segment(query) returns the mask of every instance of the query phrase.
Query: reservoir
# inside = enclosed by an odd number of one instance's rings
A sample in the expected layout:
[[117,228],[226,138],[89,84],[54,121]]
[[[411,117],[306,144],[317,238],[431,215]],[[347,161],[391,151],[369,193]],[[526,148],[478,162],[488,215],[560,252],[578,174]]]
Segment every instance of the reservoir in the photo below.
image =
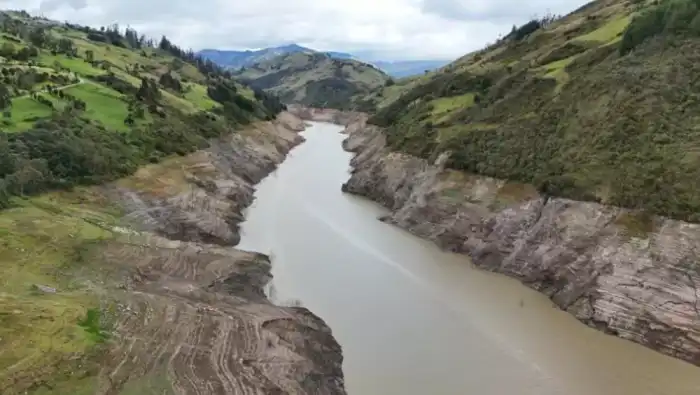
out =
[[660,354],[636,344],[590,329],[563,311],[556,309],[546,297],[505,276],[484,272],[472,267],[467,257],[443,252],[432,244],[376,219],[387,211],[369,201],[340,192],[342,184],[349,178],[351,154],[342,150],[342,126],[314,122],[303,134],[307,141],[293,150],[283,164],[257,186],[256,201],[247,211],[239,248],[264,253],[272,257],[274,279],[268,293],[277,304],[302,304],[327,322],[343,349],[346,386],[350,395],[459,395],[695,395],[700,394],[700,368]]

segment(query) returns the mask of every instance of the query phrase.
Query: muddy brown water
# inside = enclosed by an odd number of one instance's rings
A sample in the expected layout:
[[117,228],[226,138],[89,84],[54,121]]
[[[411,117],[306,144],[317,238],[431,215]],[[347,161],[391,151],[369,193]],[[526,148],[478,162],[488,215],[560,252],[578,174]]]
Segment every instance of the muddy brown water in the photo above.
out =
[[502,395],[506,394],[539,395],[700,395],[700,368],[586,327],[568,314],[554,308],[547,298],[507,277],[474,269],[466,257],[445,253],[432,244],[376,219],[386,211],[367,200],[342,193],[340,187],[348,179],[350,154],[342,150],[341,126],[314,122],[304,133],[307,141],[293,150],[281,167],[257,186],[256,201],[247,212],[239,247],[272,255],[274,279],[268,292],[275,303],[300,303],[324,319],[343,348],[346,385],[350,395],[437,394]]

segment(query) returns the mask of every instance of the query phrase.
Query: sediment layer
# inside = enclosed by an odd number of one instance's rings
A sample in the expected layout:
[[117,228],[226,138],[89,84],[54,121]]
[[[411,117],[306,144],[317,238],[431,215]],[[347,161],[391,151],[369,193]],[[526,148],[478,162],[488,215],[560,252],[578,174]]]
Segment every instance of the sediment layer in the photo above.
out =
[[558,306],[592,327],[644,345],[700,366],[700,273],[697,263],[700,246],[700,225],[656,217],[647,217],[627,209],[542,195],[532,186],[463,173],[445,168],[446,152],[432,164],[425,160],[389,150],[381,129],[367,124],[365,115],[330,116],[325,109],[299,113],[308,119],[341,121],[346,126],[344,148],[355,153],[352,176],[343,187],[344,191],[369,198],[389,208],[391,212],[384,220],[434,242],[445,249],[470,256],[476,267],[514,277],[548,296]]
[[141,169],[133,176],[97,189],[109,200],[119,203],[126,214],[118,236],[100,242],[82,252],[82,260],[99,263],[106,275],[98,290],[112,313],[114,324],[100,366],[96,393],[105,395],[130,393],[191,394],[344,394],[341,348],[324,322],[305,308],[275,306],[267,299],[263,289],[271,278],[269,257],[232,248],[239,242],[238,225],[243,219],[242,210],[253,201],[254,185],[272,171],[303,138],[297,133],[305,127],[300,119],[284,112],[275,121],[258,123],[232,135],[212,142],[210,148]]

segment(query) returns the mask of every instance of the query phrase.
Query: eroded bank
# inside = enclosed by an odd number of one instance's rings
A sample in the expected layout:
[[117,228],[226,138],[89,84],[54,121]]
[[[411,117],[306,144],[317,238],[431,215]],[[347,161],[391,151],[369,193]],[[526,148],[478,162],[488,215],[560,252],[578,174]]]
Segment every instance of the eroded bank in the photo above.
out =
[[543,196],[530,186],[472,175],[444,168],[445,155],[433,163],[389,150],[381,130],[366,123],[366,117],[361,114],[335,114],[328,110],[295,109],[303,118],[329,120],[347,125],[344,148],[355,153],[352,176],[343,187],[344,191],[370,198],[392,210],[383,220],[434,242],[444,249],[468,255],[477,267],[514,277],[551,298],[555,304],[588,325],[700,366],[700,274],[697,263],[700,246],[700,225],[654,217],[649,224],[629,210],[592,203]]
[[[344,393],[341,350],[324,321],[305,308],[279,307],[269,302],[262,289],[271,278],[269,257],[233,248],[239,241],[238,225],[243,219],[242,210],[252,202],[254,185],[274,169],[292,148],[304,140],[297,133],[303,129],[303,121],[288,113],[283,113],[274,121],[257,123],[234,134],[212,141],[210,148],[142,168],[132,176],[109,185],[48,194],[3,214],[3,224],[27,239],[47,240],[41,226],[63,232],[72,243],[52,241],[48,244],[55,250],[49,261],[64,260],[57,288],[45,295],[28,296],[14,309],[17,314],[26,315],[32,307],[45,316],[47,307],[64,309],[62,320],[51,325],[52,339],[42,338],[44,325],[39,316],[34,323],[36,342],[33,347],[17,348],[22,335],[21,327],[4,327],[0,348],[9,365],[0,372],[0,390],[3,394],[46,393],[83,393],[110,394],[151,393],[206,394]],[[88,303],[95,306],[81,323],[89,337],[82,341],[82,330],[67,314],[78,314]],[[63,344],[62,349],[51,345],[51,341]],[[8,218],[20,218],[12,224]]]

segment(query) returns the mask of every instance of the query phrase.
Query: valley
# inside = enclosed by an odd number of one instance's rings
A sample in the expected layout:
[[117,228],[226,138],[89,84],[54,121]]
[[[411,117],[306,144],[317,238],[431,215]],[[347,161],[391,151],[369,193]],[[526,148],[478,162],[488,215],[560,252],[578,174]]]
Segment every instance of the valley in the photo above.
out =
[[697,58],[700,33],[700,1],[597,0],[565,15],[545,15],[516,26],[489,44],[450,63],[399,79],[344,52],[322,53],[295,45],[235,54],[187,50],[164,36],[152,40],[131,27],[89,27],[8,10],[0,14],[0,394],[210,394],[479,393],[689,395],[700,390],[700,308],[698,304],[700,228],[696,118],[700,114]]

